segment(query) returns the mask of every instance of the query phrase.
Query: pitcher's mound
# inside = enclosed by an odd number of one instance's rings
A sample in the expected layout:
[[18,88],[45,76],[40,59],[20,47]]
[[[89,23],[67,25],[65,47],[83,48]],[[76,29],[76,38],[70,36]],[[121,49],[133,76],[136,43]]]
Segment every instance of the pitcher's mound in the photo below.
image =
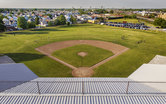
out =
[[89,67],[81,67],[72,71],[72,75],[75,77],[91,77],[93,75],[94,71],[93,70],[88,68]]
[[78,55],[82,57],[88,56],[86,55],[89,53],[86,52],[79,52]]

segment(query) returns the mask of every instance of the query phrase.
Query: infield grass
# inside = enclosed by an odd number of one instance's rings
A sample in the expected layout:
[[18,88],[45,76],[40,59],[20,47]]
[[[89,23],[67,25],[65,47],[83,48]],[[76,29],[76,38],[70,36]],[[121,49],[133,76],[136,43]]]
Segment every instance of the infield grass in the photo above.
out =
[[[55,51],[52,55],[72,65],[76,67],[88,67],[93,66],[93,65],[98,63],[103,60],[114,55],[112,52],[101,48],[95,47],[90,45],[80,44],[81,45],[77,45],[70,47]],[[83,57],[78,55],[79,52],[86,52],[87,54],[87,55]]]

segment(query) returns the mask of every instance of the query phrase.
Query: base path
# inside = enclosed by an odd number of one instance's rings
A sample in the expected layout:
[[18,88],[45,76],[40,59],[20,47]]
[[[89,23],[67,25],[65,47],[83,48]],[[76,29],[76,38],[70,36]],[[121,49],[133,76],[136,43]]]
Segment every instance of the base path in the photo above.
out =
[[[129,48],[116,44],[109,42],[94,40],[72,40],[68,41],[65,41],[52,43],[47,45],[42,46],[38,48],[36,48],[36,50],[59,62],[71,68],[72,69],[73,69],[72,75],[75,77],[88,77],[92,76],[94,72],[93,73],[93,69],[109,61],[113,58],[127,51]],[[105,49],[110,51],[114,53],[114,55],[96,64],[92,66],[87,68],[88,67],[78,68],[63,61],[53,56],[52,57],[52,53],[56,51],[57,50],[58,50],[69,47],[76,45],[78,45],[79,44],[86,44],[97,47]]]

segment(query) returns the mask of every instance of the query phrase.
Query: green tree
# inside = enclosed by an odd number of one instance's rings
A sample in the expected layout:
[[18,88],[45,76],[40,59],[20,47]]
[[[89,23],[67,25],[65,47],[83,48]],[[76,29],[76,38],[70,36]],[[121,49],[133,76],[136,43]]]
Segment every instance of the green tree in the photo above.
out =
[[48,24],[48,26],[53,26],[55,24],[53,22],[49,21]]
[[166,20],[163,20],[161,24],[161,28],[166,28]]
[[60,25],[65,25],[66,23],[66,19],[64,15],[60,15],[58,18],[59,22],[60,20]]
[[1,18],[0,19],[0,32],[4,32],[6,28],[4,25],[4,24]]
[[157,17],[157,15],[153,13],[149,15],[148,18],[155,18],[156,15]]
[[70,17],[70,21],[73,23],[71,24],[75,24],[77,22],[76,18],[71,15]]
[[54,23],[56,27],[57,26],[61,24],[60,23],[59,19],[56,19]]
[[3,15],[0,15],[0,16],[1,21],[4,17]]
[[102,17],[100,17],[99,20],[101,22],[105,22],[105,19]]
[[21,10],[19,11],[23,13],[25,11],[23,9],[19,9]]
[[70,22],[67,22],[67,26],[70,26]]
[[130,18],[136,19],[138,17],[136,16],[138,15],[134,14],[130,16],[132,17]]
[[35,19],[35,23],[36,25],[40,24],[39,19],[39,17],[37,15]]
[[26,29],[27,27],[27,22],[25,18],[23,17],[19,17],[17,21],[17,24],[19,28],[21,28]]
[[79,9],[78,11],[82,16],[82,14],[86,14],[84,10],[85,9]]
[[28,28],[35,28],[36,27],[35,22],[28,22],[27,24]]
[[112,10],[110,10],[110,13],[113,14],[115,12]]
[[162,22],[165,21],[164,19],[160,18],[156,18],[154,22],[154,25],[161,26]]
[[108,13],[108,11],[104,9],[98,9],[94,10],[94,11],[99,14]]
[[47,14],[47,16],[49,16],[52,20],[52,15],[51,14]]

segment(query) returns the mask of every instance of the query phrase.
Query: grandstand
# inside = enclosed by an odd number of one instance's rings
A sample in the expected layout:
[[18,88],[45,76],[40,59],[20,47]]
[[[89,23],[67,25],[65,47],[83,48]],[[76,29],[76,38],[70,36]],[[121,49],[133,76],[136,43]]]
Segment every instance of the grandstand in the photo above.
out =
[[53,104],[51,103],[58,104],[166,104],[166,79],[164,74],[166,69],[166,65],[156,64],[152,64],[150,61],[150,64],[144,64],[133,73],[127,78],[43,78],[36,75],[23,64],[0,64],[0,104]]

